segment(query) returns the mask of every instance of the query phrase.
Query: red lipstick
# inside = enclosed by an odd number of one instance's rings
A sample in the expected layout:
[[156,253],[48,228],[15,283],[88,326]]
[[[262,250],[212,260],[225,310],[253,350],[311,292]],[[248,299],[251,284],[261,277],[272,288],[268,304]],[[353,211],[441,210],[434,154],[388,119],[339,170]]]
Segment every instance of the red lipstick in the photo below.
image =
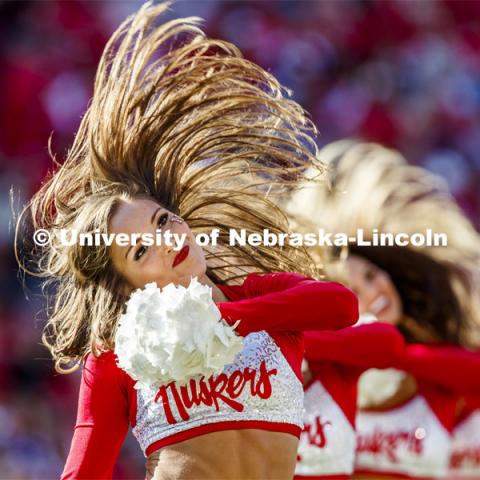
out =
[[185,245],[178,253],[175,257],[173,261],[172,267],[175,267],[182,262],[183,262],[188,255],[189,253],[189,246],[187,245]]

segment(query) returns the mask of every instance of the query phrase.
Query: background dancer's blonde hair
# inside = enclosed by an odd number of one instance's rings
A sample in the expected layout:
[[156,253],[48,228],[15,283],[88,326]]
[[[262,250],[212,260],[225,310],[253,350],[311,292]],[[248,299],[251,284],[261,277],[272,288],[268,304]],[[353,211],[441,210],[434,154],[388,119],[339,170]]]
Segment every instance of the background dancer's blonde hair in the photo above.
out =
[[[448,300],[438,298],[439,304],[445,300],[445,308],[461,314],[462,318],[445,318],[446,325],[442,326],[444,340],[456,340],[466,344],[479,344],[477,325],[480,321],[480,308],[478,291],[480,267],[480,236],[453,199],[444,180],[423,168],[409,165],[400,153],[377,144],[348,139],[331,143],[320,150],[319,158],[327,164],[328,180],[323,186],[307,185],[289,199],[287,209],[293,221],[297,222],[296,228],[315,232],[319,227],[331,232],[340,232],[355,236],[358,229],[363,229],[365,239],[372,239],[372,231],[397,233],[404,232],[410,235],[417,232],[424,234],[428,228],[435,232],[448,234],[448,247],[361,247],[352,245],[350,251],[362,254],[375,263],[397,269],[425,269],[429,275],[444,275],[448,282],[444,284],[446,289],[452,289],[456,297]],[[434,322],[434,312],[425,308],[415,309],[427,317],[424,322]],[[419,293],[411,291],[404,295],[413,297]],[[339,274],[339,270],[331,267],[330,271]],[[394,266],[394,255],[400,263]],[[312,168],[308,175],[316,173]]]
[[[42,338],[55,360],[56,369],[63,373],[75,370],[89,351],[97,352],[98,343],[112,349],[116,324],[126,299],[119,288],[121,280],[113,269],[107,247],[63,246],[59,238],[59,230],[74,228],[82,232],[105,231],[119,201],[139,195],[150,196],[165,208],[183,217],[195,234],[220,228],[220,246],[207,254],[207,274],[215,282],[231,281],[251,271],[296,271],[313,276],[320,275],[305,248],[228,245],[226,241],[229,228],[278,233],[288,231],[288,218],[277,205],[277,197],[293,188],[307,165],[314,164],[322,171],[313,137],[315,127],[301,107],[288,98],[288,93],[271,74],[244,58],[235,46],[226,42],[207,38],[198,26],[199,18],[175,19],[158,26],[157,19],[170,5],[148,3],[123,23],[109,40],[98,67],[93,97],[64,163],[60,164],[22,212],[16,231],[16,255],[24,271],[46,278],[47,291],[55,301],[47,311],[49,319]],[[20,229],[27,223],[31,229],[45,228],[51,233],[52,243],[42,249],[20,243],[30,237]],[[30,250],[38,268],[32,267]]]

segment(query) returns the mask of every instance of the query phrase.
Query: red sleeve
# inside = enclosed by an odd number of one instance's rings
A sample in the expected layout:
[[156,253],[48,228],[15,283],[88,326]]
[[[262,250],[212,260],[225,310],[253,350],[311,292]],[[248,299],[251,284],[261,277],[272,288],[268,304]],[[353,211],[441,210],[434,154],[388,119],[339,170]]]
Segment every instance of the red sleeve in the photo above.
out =
[[129,427],[129,412],[127,396],[115,359],[113,352],[106,352],[96,359],[92,354],[88,355],[83,369],[80,387],[77,418],[70,449],[61,479],[111,479],[113,468]]
[[287,273],[262,274],[250,274],[244,282],[243,289],[246,297],[252,297],[236,301],[216,303],[223,317],[229,324],[233,324],[236,320],[241,320],[236,329],[241,336],[254,331],[265,330],[269,331],[296,330],[300,331],[324,329],[339,329],[354,324],[358,318],[358,300],[351,290],[338,283],[317,281],[297,274]]
[[402,336],[393,325],[381,323],[372,323],[350,327],[332,332],[326,331],[305,332],[305,339],[306,359],[312,361],[330,361],[362,368],[389,368],[401,357],[405,344]]
[[254,273],[247,275],[242,285],[217,285],[227,296],[231,301],[235,301],[247,298],[257,297],[269,293],[280,292],[286,289],[291,288],[304,281],[309,280],[314,280],[313,278],[304,276],[300,274],[291,272],[278,272],[267,274],[256,274]]
[[416,344],[410,344],[406,346],[405,354],[402,358],[400,367],[411,373],[415,376],[427,381],[461,393],[480,391],[480,353],[476,352],[472,352],[456,346],[447,346]]

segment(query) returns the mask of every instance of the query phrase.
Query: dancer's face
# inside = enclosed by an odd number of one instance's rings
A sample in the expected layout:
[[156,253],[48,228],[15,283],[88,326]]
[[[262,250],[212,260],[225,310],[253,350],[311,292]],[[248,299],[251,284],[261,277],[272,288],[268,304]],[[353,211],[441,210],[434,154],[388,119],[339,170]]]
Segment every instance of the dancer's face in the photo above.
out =
[[347,261],[348,271],[352,289],[358,295],[360,313],[372,313],[379,321],[396,325],[401,320],[402,314],[402,305],[400,297],[395,287],[388,274],[369,261],[357,255],[350,255]]
[[[113,234],[126,233],[131,238],[132,234],[150,234],[154,240],[157,235],[170,231],[173,245],[166,245],[165,236],[161,235],[162,245],[148,245],[139,238],[135,246],[121,246],[113,242],[111,249],[113,265],[129,284],[126,288],[126,294],[137,288],[143,288],[147,283],[155,281],[160,288],[170,283],[187,287],[192,276],[197,276],[200,280],[206,273],[206,263],[203,251],[196,243],[195,239],[186,222],[181,219],[152,200],[141,198],[135,198],[129,201],[122,202],[111,219],[108,232]],[[182,250],[178,250],[172,235],[176,233],[180,237],[185,236]]]

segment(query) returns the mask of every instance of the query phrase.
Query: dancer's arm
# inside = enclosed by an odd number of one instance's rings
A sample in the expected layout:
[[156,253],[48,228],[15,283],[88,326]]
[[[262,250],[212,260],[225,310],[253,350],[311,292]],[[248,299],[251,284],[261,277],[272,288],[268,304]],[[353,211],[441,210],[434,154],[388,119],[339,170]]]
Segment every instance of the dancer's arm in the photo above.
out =
[[222,291],[234,301],[246,298],[250,298],[270,293],[279,292],[291,288],[304,281],[309,280],[314,281],[314,279],[294,272],[277,272],[266,274],[258,274],[254,273],[248,274],[241,285],[219,285]]
[[113,357],[113,352],[103,354],[98,359],[90,354],[87,358],[82,374],[76,423],[70,449],[62,475],[60,480],[73,479],[111,479],[113,470],[119,451],[127,433],[129,424],[127,394],[120,380],[120,374]]
[[335,331],[310,331],[305,333],[305,347],[307,360],[318,361],[331,361],[362,368],[387,368],[392,366],[402,354],[405,344],[402,336],[393,325],[377,322],[347,328]]
[[245,281],[243,286],[246,296],[252,298],[229,302],[219,302],[217,305],[222,313],[222,317],[232,324],[237,320],[242,320],[235,330],[241,335],[245,335],[253,331],[308,330],[337,329],[352,325],[358,320],[358,300],[351,290],[338,283],[318,281],[293,273],[250,274]]
[[406,346],[405,354],[402,358],[400,368],[403,368],[419,378],[459,392],[471,392],[480,391],[480,353],[468,351],[460,347],[454,346],[445,346],[418,344],[411,344]]

